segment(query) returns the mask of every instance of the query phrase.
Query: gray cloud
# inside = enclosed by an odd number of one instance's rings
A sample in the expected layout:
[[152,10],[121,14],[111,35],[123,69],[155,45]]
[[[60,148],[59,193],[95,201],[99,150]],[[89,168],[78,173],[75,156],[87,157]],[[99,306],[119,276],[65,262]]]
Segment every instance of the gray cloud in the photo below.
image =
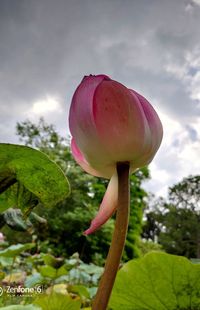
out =
[[[197,129],[192,125],[198,123],[200,116],[200,106],[197,92],[200,85],[200,60],[199,56],[200,42],[199,22],[200,18],[200,7],[197,0],[171,0],[167,1],[153,0],[149,2],[145,0],[56,0],[0,0],[0,141],[17,142],[14,133],[15,123],[28,117],[35,120],[41,115],[32,113],[33,104],[37,101],[42,101],[47,96],[57,97],[63,113],[49,112],[43,115],[47,120],[55,123],[63,134],[67,131],[67,113],[73,92],[84,75],[104,73],[132,88],[140,92],[150,100],[160,110],[182,126],[182,130],[189,133],[189,138],[180,141],[174,136],[171,142],[173,148],[179,147],[183,143],[195,142]],[[156,161],[158,169],[170,170],[169,164],[164,163],[159,155]],[[172,155],[166,154],[165,147],[161,153],[169,161]],[[176,169],[181,170],[180,161]]]
[[198,134],[198,133],[192,126],[188,125],[187,124],[186,129],[188,132],[190,139],[195,142],[196,141],[198,141],[198,137],[199,139]]

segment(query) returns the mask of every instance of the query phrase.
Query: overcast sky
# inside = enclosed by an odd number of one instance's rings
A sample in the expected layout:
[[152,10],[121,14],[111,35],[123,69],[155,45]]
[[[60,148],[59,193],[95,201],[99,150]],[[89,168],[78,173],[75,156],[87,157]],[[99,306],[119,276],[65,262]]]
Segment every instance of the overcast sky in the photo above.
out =
[[142,94],[150,101],[159,114],[164,126],[164,138],[160,149],[150,167],[152,179],[145,187],[158,195],[166,195],[167,188],[190,174],[199,174],[200,159],[200,0],[18,0],[0,0],[0,142],[19,143],[15,133],[16,122],[28,119],[36,123],[42,115],[47,122],[55,124],[60,133],[67,136],[68,130],[68,112],[72,94],[84,75],[104,73]]

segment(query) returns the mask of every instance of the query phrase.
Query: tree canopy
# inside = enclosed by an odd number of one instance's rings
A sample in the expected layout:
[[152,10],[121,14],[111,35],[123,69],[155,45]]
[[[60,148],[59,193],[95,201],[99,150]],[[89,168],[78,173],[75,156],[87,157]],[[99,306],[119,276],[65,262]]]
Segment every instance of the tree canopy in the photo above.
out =
[[154,240],[157,239],[158,241],[163,247],[166,252],[173,254],[182,255],[191,258],[200,258],[200,176],[189,176],[169,189],[169,198],[167,202],[163,199],[158,199],[154,204],[153,210],[147,210],[146,217],[146,221],[143,230],[143,237]]

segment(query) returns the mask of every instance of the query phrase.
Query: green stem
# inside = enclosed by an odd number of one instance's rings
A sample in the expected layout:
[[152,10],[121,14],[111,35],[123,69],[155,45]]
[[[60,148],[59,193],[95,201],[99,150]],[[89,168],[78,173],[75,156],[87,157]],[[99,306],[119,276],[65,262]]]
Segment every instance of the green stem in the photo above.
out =
[[117,272],[118,271],[121,258],[126,238],[128,225],[129,213],[130,204],[129,199],[130,194],[129,183],[129,163],[125,162],[126,163],[117,163],[118,183],[118,202],[116,218],[115,227],[113,235],[111,244],[107,258],[104,271],[99,284],[98,290],[93,302],[92,310],[106,310],[107,306],[112,290]]

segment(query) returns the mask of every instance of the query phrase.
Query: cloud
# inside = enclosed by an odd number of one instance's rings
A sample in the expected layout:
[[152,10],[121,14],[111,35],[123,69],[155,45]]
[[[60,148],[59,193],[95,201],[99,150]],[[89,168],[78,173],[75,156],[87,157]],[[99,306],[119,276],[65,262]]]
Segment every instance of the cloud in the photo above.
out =
[[62,111],[58,99],[55,98],[50,96],[46,96],[46,97],[36,101],[35,103],[34,101],[32,108],[31,107],[31,112],[37,115],[45,115],[45,114],[50,112],[59,113]]
[[185,126],[175,120],[164,114],[160,113],[160,116],[163,124],[164,130],[164,135],[160,150],[159,150],[155,160],[150,165],[150,169],[152,177],[150,181],[145,184],[146,189],[151,190],[159,196],[167,196],[169,186],[173,186],[174,184],[190,174],[196,175],[199,170],[200,134],[200,118],[196,122],[189,126]]
[[100,1],[94,0],[60,0],[56,1],[50,0],[0,0],[0,141],[16,142],[15,131],[15,124],[28,118],[35,122],[43,115],[47,121],[55,124],[61,134],[67,135],[68,129],[67,121],[70,102],[74,91],[84,75],[104,73],[141,93],[153,104],[163,120],[165,134],[161,148],[151,166],[152,173],[151,188],[154,192],[165,193],[167,187],[177,181],[182,177],[199,170],[198,160],[200,120],[200,36],[199,27],[200,13],[199,0],[175,0],[163,1],[153,0],[148,5],[146,0],[104,0]]
[[200,0],[192,0],[192,2],[200,6]]

